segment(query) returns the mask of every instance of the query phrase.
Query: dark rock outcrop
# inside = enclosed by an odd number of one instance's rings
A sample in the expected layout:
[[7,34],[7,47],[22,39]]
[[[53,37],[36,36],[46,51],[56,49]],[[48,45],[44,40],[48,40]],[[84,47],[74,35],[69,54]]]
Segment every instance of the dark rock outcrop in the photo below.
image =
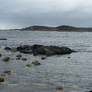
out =
[[1,75],[0,78],[0,83],[5,81],[3,77]]
[[28,46],[27,45],[18,47],[17,46],[17,50],[23,53],[29,54],[33,54],[34,56],[39,55],[47,55],[45,56],[59,55],[70,54],[75,51],[67,47],[63,47],[53,46],[48,46],[40,45],[34,44],[36,45]]
[[0,38],[0,40],[8,40],[5,38]]

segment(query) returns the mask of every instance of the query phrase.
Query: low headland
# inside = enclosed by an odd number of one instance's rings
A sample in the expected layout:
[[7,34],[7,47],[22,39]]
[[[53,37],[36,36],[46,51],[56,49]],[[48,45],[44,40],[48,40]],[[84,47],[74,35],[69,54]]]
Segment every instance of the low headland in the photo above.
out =
[[44,26],[40,26],[36,25],[38,26],[31,26],[20,29],[20,30],[25,31],[58,31],[62,32],[64,31],[73,32],[71,31],[76,32],[92,32],[92,28],[90,27],[77,27],[65,25],[54,27]]

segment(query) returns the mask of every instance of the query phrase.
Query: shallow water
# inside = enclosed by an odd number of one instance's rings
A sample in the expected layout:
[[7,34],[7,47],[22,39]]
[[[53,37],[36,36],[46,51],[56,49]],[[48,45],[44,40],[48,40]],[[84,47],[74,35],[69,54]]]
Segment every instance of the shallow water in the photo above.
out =
[[[24,32],[18,31],[0,31],[0,38],[6,38],[9,40],[0,40],[0,53],[2,53],[4,58],[4,56],[10,56],[12,59],[12,61],[8,63],[5,63],[1,61],[2,57],[0,59],[0,73],[2,74],[4,70],[9,69],[13,71],[13,74],[11,75],[6,75],[5,79],[8,83],[9,84],[0,85],[0,92],[60,92],[55,89],[57,85],[58,86],[64,86],[64,90],[68,90],[71,92],[84,92],[92,89],[92,33],[90,32],[41,32],[43,31],[39,32],[35,31],[35,32],[32,31],[28,32],[22,31]],[[41,60],[41,56],[37,56],[35,57],[31,55],[23,54],[22,53],[23,57],[27,57],[28,59],[28,61],[16,60],[16,58],[15,56],[20,52],[15,53],[11,52],[8,52],[2,49],[7,46],[15,47],[21,45],[30,45],[34,44],[53,45],[62,46],[67,46],[77,51],[79,51],[78,52],[70,54],[71,55],[56,56],[48,57],[44,60]],[[41,64],[40,66],[34,66],[29,68],[25,66],[26,64],[31,63],[31,62],[36,59],[37,61],[38,59]],[[67,58],[70,57],[72,58]],[[76,86],[71,86],[74,85]]]

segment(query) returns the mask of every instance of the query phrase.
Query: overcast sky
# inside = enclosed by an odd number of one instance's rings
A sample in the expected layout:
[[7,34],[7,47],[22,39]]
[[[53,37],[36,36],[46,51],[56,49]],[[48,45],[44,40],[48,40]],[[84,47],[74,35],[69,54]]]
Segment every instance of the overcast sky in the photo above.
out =
[[0,28],[4,29],[11,28],[20,28],[33,25],[46,25],[50,26],[65,25],[69,25],[85,27],[92,27],[92,0],[0,0]]

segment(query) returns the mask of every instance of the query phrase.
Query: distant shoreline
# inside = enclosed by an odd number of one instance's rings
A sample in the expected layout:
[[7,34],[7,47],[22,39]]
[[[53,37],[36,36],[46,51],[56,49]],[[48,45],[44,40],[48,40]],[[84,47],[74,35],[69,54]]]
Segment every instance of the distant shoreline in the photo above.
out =
[[92,28],[87,28],[81,27],[77,27],[65,25],[61,25],[63,26],[52,27],[44,26],[34,26],[26,27],[18,30],[25,31],[52,31],[65,32],[92,32]]

